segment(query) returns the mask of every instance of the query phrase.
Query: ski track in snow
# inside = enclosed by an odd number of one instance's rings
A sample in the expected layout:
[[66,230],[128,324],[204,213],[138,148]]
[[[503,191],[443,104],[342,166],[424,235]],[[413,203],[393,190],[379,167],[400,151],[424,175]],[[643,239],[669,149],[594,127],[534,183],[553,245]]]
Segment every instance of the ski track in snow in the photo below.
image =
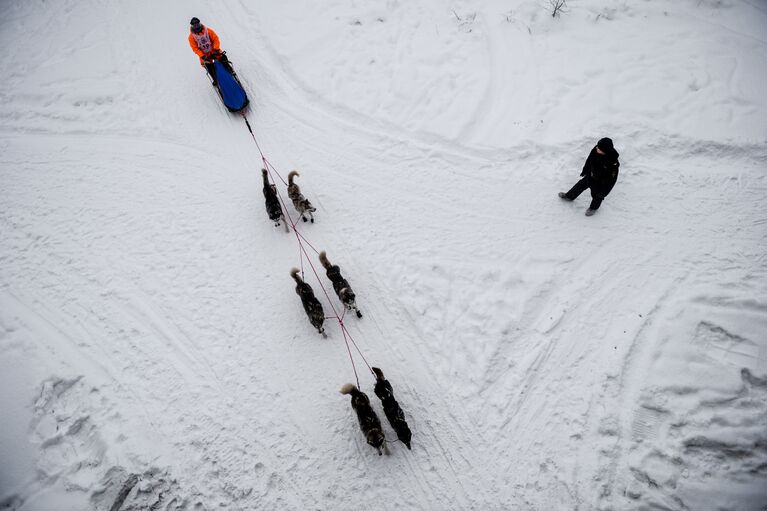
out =
[[[253,5],[243,1],[212,9],[204,3],[67,1],[55,5],[8,1],[0,38],[19,50],[1,57],[7,85],[0,98],[0,372],[6,374],[1,404],[12,409],[0,453],[31,460],[0,472],[0,510],[271,509],[765,509],[767,399],[767,275],[764,256],[767,147],[761,84],[767,59],[766,13],[750,2],[583,2],[555,21],[537,2],[464,2],[448,7],[434,0],[373,6],[342,2]],[[328,340],[320,339],[307,322],[287,271],[302,262],[294,239],[265,220],[260,187],[260,158],[240,117],[226,113],[187,48],[185,20],[194,14],[215,26],[251,97],[250,119],[262,148],[283,177],[297,167],[303,192],[318,208],[316,224],[299,224],[302,233],[342,269],[354,288],[364,317],[344,320],[367,361],[384,369],[414,433],[413,452],[394,441],[381,458],[366,445],[341,384],[354,380],[339,325],[327,321]],[[596,135],[612,132],[622,155],[621,178],[597,216],[584,218],[588,193],[573,203],[558,202],[556,192],[572,185]],[[363,360],[354,354],[363,389],[372,397],[389,440],[396,438],[379,407]],[[601,60],[591,58],[619,33],[623,44]],[[141,27],[142,38],[125,33],[125,26]],[[327,313],[332,308],[310,279]]]

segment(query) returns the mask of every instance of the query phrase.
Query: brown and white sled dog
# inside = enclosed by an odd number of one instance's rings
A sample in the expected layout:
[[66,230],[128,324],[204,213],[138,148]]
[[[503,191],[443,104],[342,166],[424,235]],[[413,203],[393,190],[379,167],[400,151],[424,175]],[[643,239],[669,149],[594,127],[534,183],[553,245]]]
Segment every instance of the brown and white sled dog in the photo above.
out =
[[311,204],[309,200],[304,197],[298,185],[294,183],[294,177],[299,176],[298,172],[294,170],[288,174],[288,195],[297,211],[301,216],[302,220],[306,222],[305,212],[309,214],[312,223],[314,222],[313,213],[317,209]]
[[351,394],[351,406],[356,412],[360,428],[366,438],[367,443],[376,449],[380,457],[385,440],[385,437],[382,431],[381,423],[371,405],[368,396],[359,390],[355,385],[348,383],[343,386],[340,391],[343,394]]
[[281,206],[279,199],[277,195],[276,186],[270,183],[268,177],[268,173],[266,169],[262,169],[263,183],[263,194],[265,198],[265,205],[267,213],[270,219],[275,222],[275,226],[280,226],[280,221],[285,222],[285,228],[287,232],[289,232],[289,228],[283,212]]
[[321,251],[319,255],[320,262],[326,270],[326,275],[331,280],[335,292],[345,307],[349,310],[354,310],[360,319],[362,315],[356,304],[356,296],[349,283],[341,274],[339,266],[330,264],[325,251]]
[[306,313],[312,325],[317,329],[319,333],[326,337],[323,326],[324,320],[324,313],[322,305],[317,299],[310,285],[304,282],[299,275],[300,270],[297,268],[293,268],[290,273],[297,284],[295,290],[301,300]]

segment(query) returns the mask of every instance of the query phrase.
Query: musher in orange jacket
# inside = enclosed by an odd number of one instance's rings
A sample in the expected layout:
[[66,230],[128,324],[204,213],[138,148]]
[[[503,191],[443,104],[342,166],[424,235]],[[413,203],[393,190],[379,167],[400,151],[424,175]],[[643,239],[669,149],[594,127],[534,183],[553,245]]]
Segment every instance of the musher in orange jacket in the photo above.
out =
[[220,61],[232,72],[230,64],[225,54],[220,49],[220,44],[219,39],[216,33],[212,28],[204,26],[197,17],[193,17],[190,22],[190,33],[188,37],[188,41],[190,46],[194,52],[200,59],[201,64],[206,68],[213,81],[213,86],[217,85],[215,68],[213,64],[214,60]]

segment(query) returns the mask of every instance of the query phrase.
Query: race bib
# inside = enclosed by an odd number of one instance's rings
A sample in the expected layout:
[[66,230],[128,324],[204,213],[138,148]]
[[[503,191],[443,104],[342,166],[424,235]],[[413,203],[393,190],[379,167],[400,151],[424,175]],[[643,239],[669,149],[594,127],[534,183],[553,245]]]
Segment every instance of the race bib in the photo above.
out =
[[205,53],[208,53],[212,51],[213,47],[207,28],[199,35],[193,34],[197,45],[200,50]]

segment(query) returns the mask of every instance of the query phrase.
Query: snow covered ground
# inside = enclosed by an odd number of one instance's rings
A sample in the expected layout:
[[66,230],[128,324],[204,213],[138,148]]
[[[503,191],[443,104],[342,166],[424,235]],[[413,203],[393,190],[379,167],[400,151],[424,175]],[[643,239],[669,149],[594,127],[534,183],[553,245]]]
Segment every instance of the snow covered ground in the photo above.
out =
[[[4,0],[1,9],[0,174],[0,509],[17,511],[274,509],[583,510],[592,509],[767,510],[767,127],[767,3],[761,0],[568,0],[566,11],[554,19],[546,0],[229,1]],[[292,235],[272,226],[263,209],[259,153],[241,117],[226,112],[186,43],[189,19],[194,15],[217,30],[252,99],[248,116],[261,148],[283,178],[295,167],[303,192],[318,207],[316,224],[298,224],[299,232],[340,267],[355,289],[364,319],[344,318],[365,360],[352,347],[362,389],[371,396],[390,441],[396,438],[383,415],[364,361],[383,368],[414,432],[412,452],[396,441],[381,458],[365,442],[341,385],[356,380],[340,328],[330,320],[324,340],[308,324],[288,271],[302,264],[327,311],[330,307]],[[575,182],[587,153],[602,136],[612,136],[621,155],[620,180],[595,217],[584,217],[588,193],[570,204],[555,197]]]

